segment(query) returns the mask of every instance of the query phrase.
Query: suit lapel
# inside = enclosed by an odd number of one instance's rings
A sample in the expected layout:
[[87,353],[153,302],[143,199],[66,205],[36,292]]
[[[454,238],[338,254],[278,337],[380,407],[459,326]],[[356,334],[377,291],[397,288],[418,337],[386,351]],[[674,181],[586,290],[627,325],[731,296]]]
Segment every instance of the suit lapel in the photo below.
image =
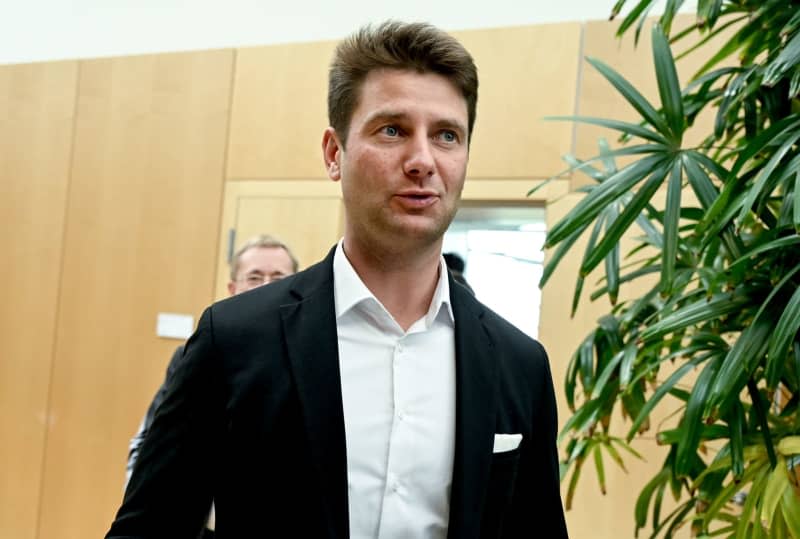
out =
[[324,261],[299,275],[292,292],[298,301],[281,307],[283,329],[287,344],[290,363],[301,406],[310,451],[322,488],[331,537],[344,538],[349,536],[345,432],[341,392],[332,272],[333,250]]
[[483,308],[463,287],[455,285],[451,277],[450,286],[455,322],[456,357],[456,439],[448,538],[464,539],[479,536],[482,512],[490,471],[495,429],[495,367],[492,346],[481,320]]

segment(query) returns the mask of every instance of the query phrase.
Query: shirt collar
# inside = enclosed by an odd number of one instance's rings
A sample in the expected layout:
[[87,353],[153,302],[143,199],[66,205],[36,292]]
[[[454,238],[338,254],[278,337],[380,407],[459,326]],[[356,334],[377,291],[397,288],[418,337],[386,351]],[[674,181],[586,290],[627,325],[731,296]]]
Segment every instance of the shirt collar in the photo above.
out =
[[[345,255],[343,248],[343,240],[340,240],[335,250],[333,262],[335,311],[338,319],[352,309],[366,300],[372,300],[383,307],[379,301],[365,285]],[[444,310],[451,325],[455,322],[451,304],[449,283],[446,265],[443,256],[439,256],[439,276],[429,308],[424,318],[425,327],[430,327],[444,306]]]

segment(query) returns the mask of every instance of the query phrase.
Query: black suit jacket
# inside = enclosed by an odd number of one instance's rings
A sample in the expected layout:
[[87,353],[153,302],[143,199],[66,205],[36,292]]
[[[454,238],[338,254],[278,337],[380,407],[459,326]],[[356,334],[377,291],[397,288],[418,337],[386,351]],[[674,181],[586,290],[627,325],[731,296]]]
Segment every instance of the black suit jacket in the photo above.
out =
[[[192,538],[203,522],[212,498],[216,501],[218,539],[288,537],[345,539],[349,536],[345,436],[340,382],[331,252],[324,261],[292,277],[216,303],[206,310],[190,340],[145,441],[123,503],[106,538]],[[448,539],[537,537],[559,539],[567,536],[560,496],[556,444],[556,411],[551,375],[544,348],[487,308],[450,278],[451,301],[455,319],[456,359],[456,437]],[[493,455],[494,433],[522,433],[523,440],[518,450]]]

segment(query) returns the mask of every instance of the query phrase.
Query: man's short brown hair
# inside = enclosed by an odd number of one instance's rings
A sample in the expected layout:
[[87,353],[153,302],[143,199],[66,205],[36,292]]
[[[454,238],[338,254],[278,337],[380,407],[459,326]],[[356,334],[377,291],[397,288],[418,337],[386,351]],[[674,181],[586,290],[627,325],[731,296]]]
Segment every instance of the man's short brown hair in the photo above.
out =
[[449,79],[465,98],[468,112],[468,134],[471,139],[476,112],[478,82],[477,69],[471,56],[457,40],[443,31],[427,23],[404,23],[396,21],[387,21],[377,27],[365,26],[341,42],[336,48],[329,72],[328,111],[330,125],[335,129],[344,145],[346,141],[352,115],[359,102],[361,86],[370,71],[383,68],[411,70],[421,73],[437,73]]

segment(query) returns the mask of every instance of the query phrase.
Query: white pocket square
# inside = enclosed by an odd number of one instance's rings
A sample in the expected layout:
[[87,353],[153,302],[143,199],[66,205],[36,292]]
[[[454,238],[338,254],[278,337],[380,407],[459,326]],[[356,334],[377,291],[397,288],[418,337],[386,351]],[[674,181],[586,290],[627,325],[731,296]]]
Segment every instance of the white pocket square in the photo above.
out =
[[522,434],[495,434],[494,439],[493,453],[499,453],[511,451],[519,447],[522,439]]

